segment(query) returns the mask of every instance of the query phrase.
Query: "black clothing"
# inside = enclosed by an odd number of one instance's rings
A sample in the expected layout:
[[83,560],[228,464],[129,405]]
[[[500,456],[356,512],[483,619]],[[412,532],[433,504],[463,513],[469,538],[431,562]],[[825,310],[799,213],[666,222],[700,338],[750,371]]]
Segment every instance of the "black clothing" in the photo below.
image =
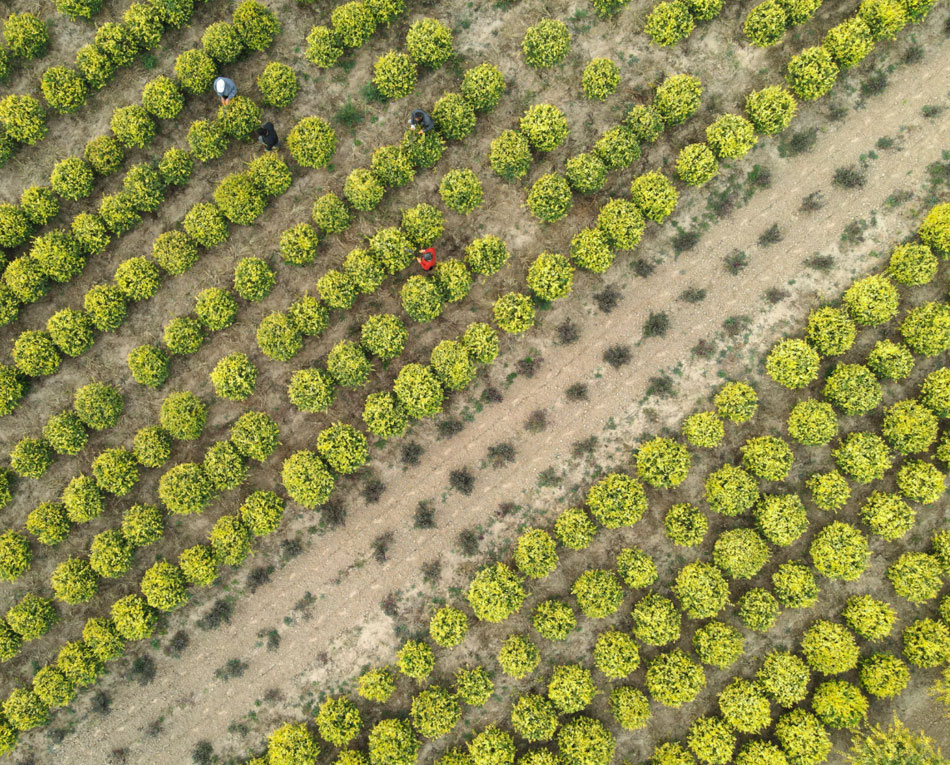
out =
[[422,110],[417,109],[411,113],[409,122],[410,127],[421,128],[424,133],[427,133],[434,129],[435,125],[431,116]]
[[258,136],[259,141],[263,143],[268,150],[278,146],[279,140],[273,125],[270,121],[261,126]]

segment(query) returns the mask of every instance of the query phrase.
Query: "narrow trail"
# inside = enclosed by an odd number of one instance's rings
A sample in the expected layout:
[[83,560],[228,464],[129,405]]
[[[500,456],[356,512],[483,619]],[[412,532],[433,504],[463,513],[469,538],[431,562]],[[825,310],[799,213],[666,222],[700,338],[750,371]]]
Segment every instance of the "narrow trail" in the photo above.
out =
[[[710,226],[696,250],[659,266],[645,289],[636,291],[637,281],[609,316],[581,314],[579,302],[601,283],[584,278],[575,288],[577,293],[545,314],[550,327],[569,315],[581,328],[583,341],[570,346],[551,345],[545,349],[543,373],[532,380],[519,375],[506,390],[504,403],[487,408],[452,443],[451,459],[408,469],[374,464],[377,476],[388,488],[383,502],[370,510],[376,517],[333,530],[281,570],[274,580],[237,602],[231,624],[212,632],[192,632],[188,650],[144,689],[127,684],[114,688],[112,714],[88,720],[56,750],[58,763],[102,762],[114,747],[127,747],[131,762],[140,762],[159,742],[165,762],[186,762],[197,739],[224,740],[229,722],[251,709],[267,688],[282,687],[311,665],[319,652],[379,608],[379,602],[394,586],[417,580],[421,563],[452,547],[459,530],[488,520],[501,502],[519,496],[543,469],[567,457],[581,421],[589,432],[599,432],[611,416],[618,420],[636,410],[652,375],[689,358],[692,346],[718,332],[725,317],[758,311],[765,288],[788,285],[805,271],[803,262],[815,249],[837,241],[850,220],[869,217],[898,186],[921,186],[926,166],[948,148],[949,116],[928,120],[921,116],[922,105],[945,102],[948,84],[934,62],[950,58],[950,40],[942,40],[923,63],[900,68],[892,77],[886,91],[819,135],[812,153],[784,163],[773,187],[759,193],[731,218]],[[489,446],[521,432],[526,415],[539,408],[548,411],[548,426],[543,433],[529,436],[515,463],[491,472],[491,480],[478,480],[470,498],[455,494],[440,509],[438,529],[411,531],[417,503],[440,493],[453,469],[479,463]],[[855,162],[880,136],[904,134],[903,150],[882,152],[869,166],[865,187],[851,191],[831,187],[833,167]],[[671,328],[665,337],[646,340],[635,347],[633,363],[614,373],[601,359],[607,346],[634,343],[648,314],[663,310],[669,314]],[[255,650],[259,631],[280,623],[305,591],[319,593],[312,620],[283,632],[278,651]],[[758,252],[740,278],[724,277],[722,258],[735,249],[753,250],[760,233],[776,221],[782,222],[783,242]],[[386,563],[354,568],[337,584],[338,573],[364,555],[376,534],[392,529],[409,531],[396,534]],[[250,662],[243,678],[226,683],[214,678],[214,670],[223,662],[222,647]],[[589,402],[567,403],[564,388],[580,379],[589,384]],[[692,306],[675,298],[687,286],[704,286],[709,292],[705,302]],[[821,189],[826,204],[817,212],[801,212],[801,198]],[[141,725],[164,715],[160,740],[143,739]],[[706,393],[706,383],[679,389],[680,405]],[[866,271],[879,260],[866,257],[848,264],[853,271]],[[538,340],[529,332],[510,352],[512,358]],[[702,191],[684,193],[681,204],[702,198]],[[904,236],[911,223],[892,236]]]

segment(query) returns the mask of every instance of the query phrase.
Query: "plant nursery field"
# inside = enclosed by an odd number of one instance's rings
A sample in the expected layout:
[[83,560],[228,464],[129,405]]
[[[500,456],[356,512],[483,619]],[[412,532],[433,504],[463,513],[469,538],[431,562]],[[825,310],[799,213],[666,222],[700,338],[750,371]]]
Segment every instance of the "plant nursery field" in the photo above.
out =
[[[14,763],[251,763],[255,765],[714,765],[950,763],[950,302],[950,5],[940,0],[424,0],[48,0],[9,0],[0,17],[0,759]],[[268,122],[280,140],[267,152],[256,131]],[[428,273],[415,258],[432,246],[437,264]],[[413,110],[425,111],[424,130],[409,127]],[[237,88],[225,103],[220,77]]]

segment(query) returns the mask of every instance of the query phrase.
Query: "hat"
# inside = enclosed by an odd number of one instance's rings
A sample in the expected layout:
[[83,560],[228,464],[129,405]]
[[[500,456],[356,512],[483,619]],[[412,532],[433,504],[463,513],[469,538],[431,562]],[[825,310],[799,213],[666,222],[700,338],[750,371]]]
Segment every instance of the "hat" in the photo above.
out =
[[218,77],[215,81],[214,85],[217,93],[222,94],[226,88],[224,78]]

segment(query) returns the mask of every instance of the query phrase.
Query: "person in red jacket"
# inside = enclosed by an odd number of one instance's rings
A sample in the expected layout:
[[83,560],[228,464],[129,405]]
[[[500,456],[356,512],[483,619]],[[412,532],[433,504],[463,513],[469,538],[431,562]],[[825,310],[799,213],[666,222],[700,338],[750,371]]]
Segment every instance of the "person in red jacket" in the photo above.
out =
[[434,247],[430,247],[425,249],[420,249],[418,252],[417,262],[419,263],[426,275],[430,275],[436,264],[436,257]]

